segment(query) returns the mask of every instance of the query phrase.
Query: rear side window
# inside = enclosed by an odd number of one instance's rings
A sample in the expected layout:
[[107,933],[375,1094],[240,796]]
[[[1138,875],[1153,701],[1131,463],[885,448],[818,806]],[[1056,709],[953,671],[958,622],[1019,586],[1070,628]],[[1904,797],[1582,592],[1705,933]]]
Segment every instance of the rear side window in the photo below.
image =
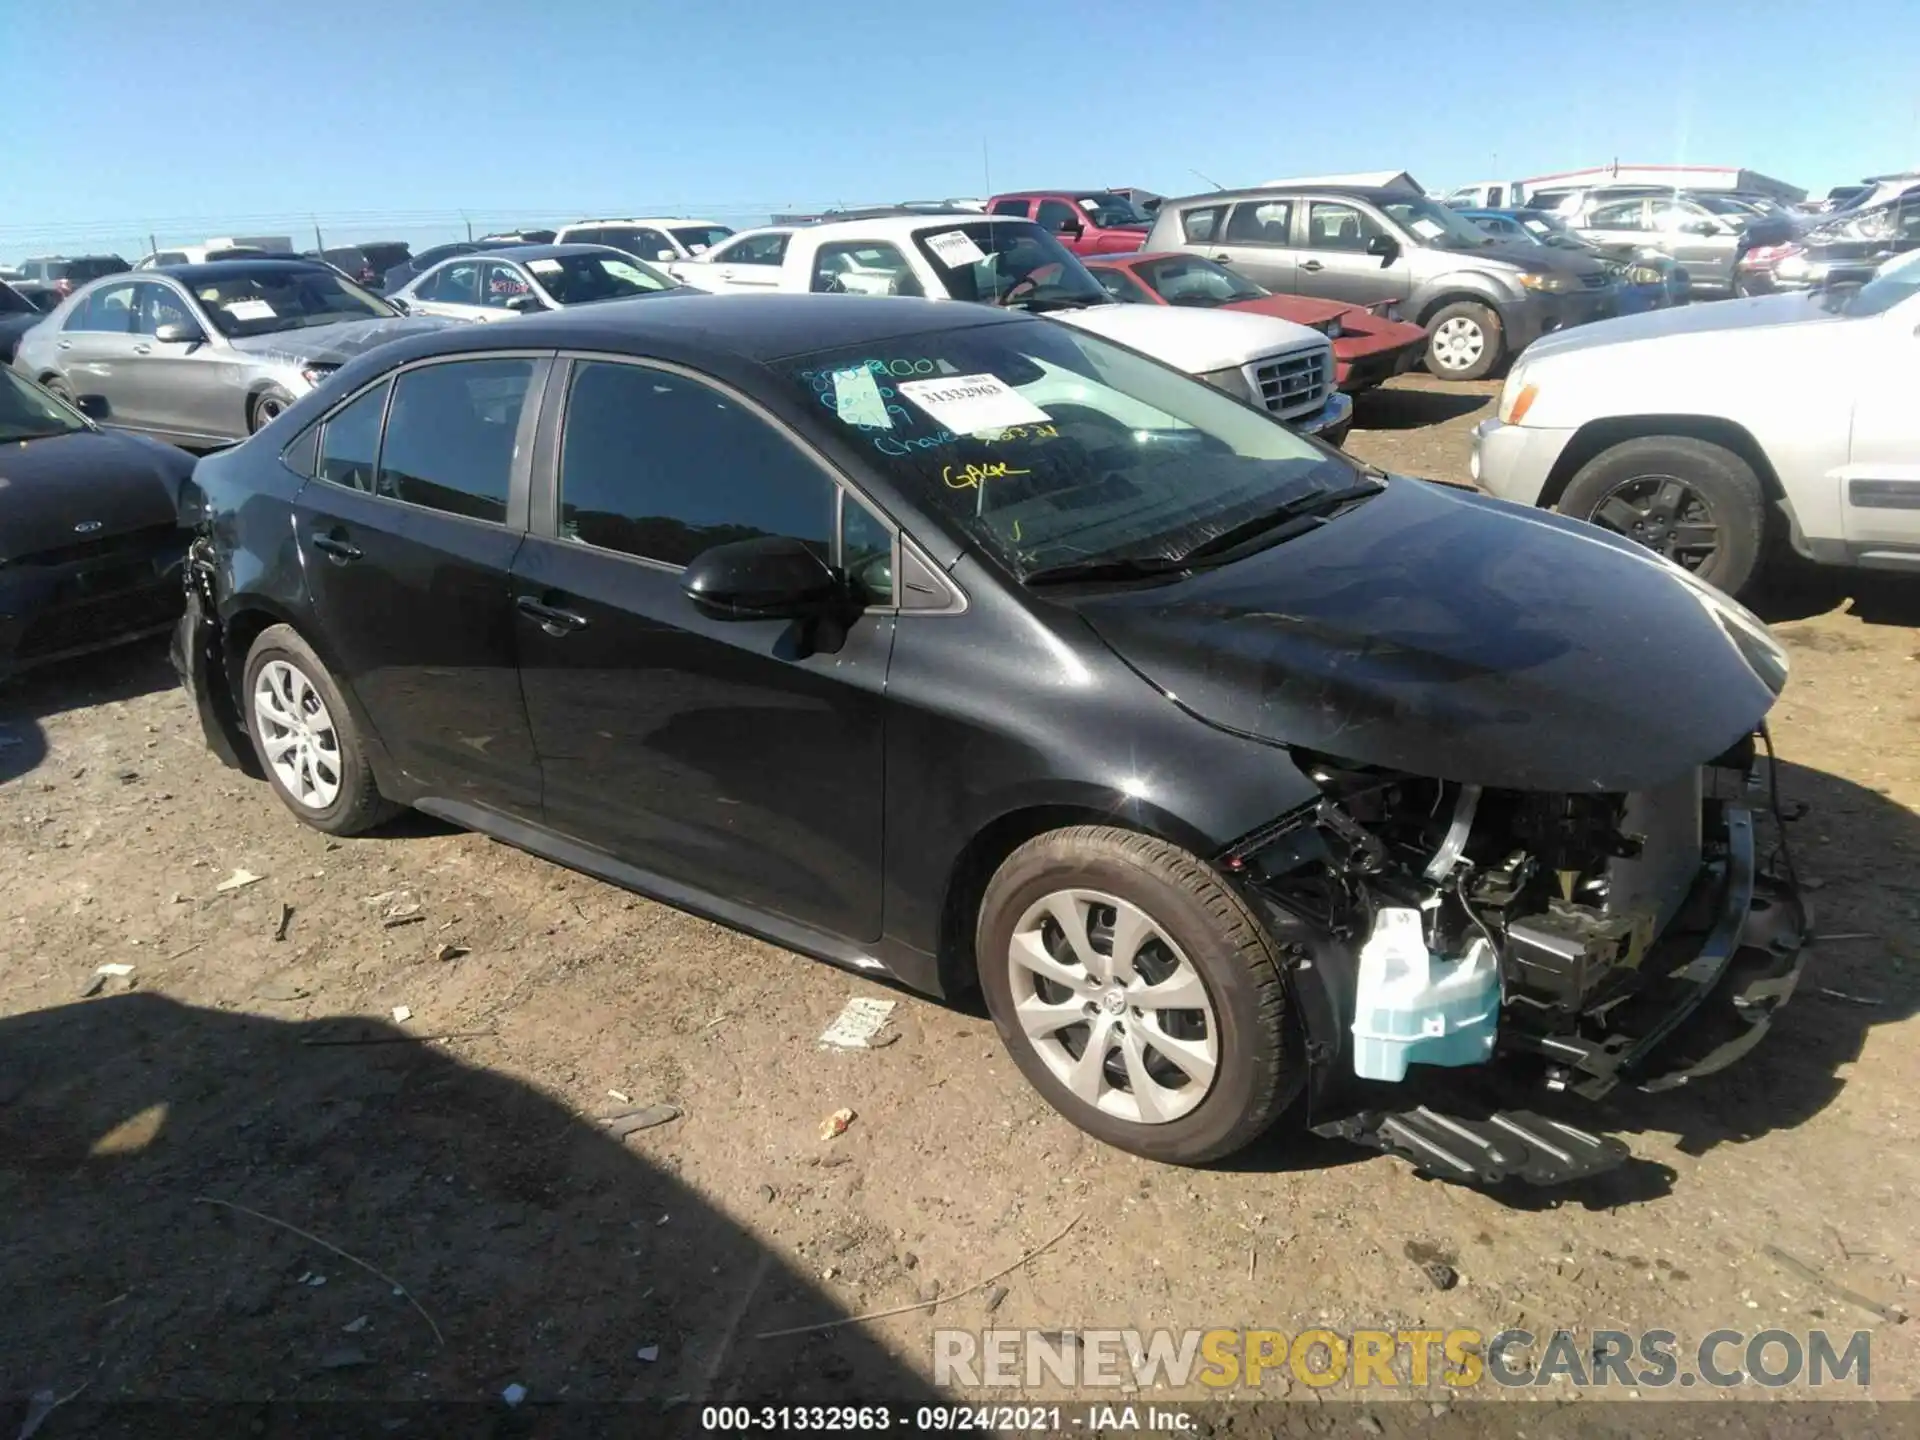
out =
[[822,244],[816,253],[811,289],[817,293],[840,293],[886,296],[924,296],[924,290],[904,255],[890,243],[853,241]]
[[1185,210],[1180,216],[1184,241],[1191,243],[1219,243],[1222,221],[1227,209],[1224,204]]
[[1587,228],[1598,230],[1619,231],[1637,231],[1643,228],[1643,202],[1637,198],[1603,205],[1595,208],[1589,217]]
[[1030,212],[1030,201],[1025,199],[1003,199],[993,204],[990,214],[1027,218]]
[[383,383],[362,395],[333,415],[322,429],[316,473],[318,478],[346,488],[371,492],[382,417],[390,384]]
[[1227,243],[1286,246],[1291,243],[1291,227],[1292,205],[1290,201],[1246,201],[1235,206],[1224,236]]
[[680,567],[714,545],[776,535],[802,541],[830,561],[837,487],[827,474],[781,432],[725,395],[687,377],[636,365],[590,362],[577,365],[567,405],[560,471],[560,534],[563,538]]
[[95,291],[68,316],[64,326],[65,330],[126,334],[135,333],[136,288],[133,283],[107,285]]
[[414,505],[478,520],[504,524],[520,418],[535,361],[530,358],[492,358],[434,364],[402,373],[394,383],[394,395],[379,456],[376,492]]
[[1040,202],[1037,218],[1039,225],[1051,232],[1058,233],[1064,230],[1078,230],[1084,227],[1085,217],[1073,207],[1061,201],[1048,199]]

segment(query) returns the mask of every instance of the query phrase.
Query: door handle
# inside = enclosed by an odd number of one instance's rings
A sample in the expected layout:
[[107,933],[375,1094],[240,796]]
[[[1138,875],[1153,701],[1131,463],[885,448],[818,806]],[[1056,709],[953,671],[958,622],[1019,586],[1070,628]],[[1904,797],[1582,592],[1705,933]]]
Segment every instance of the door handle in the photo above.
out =
[[133,347],[133,353],[140,355],[146,355],[151,353],[151,346],[145,343],[141,343]]
[[1323,263],[1314,259],[1309,259],[1301,263],[1300,269],[1310,272],[1318,272],[1324,268]]
[[362,558],[362,550],[344,541],[325,535],[313,537],[311,543],[313,548],[328,556],[334,563],[343,564]]
[[67,340],[60,340],[57,344],[57,348],[64,350],[68,350],[72,348],[72,342]]
[[587,628],[589,622],[587,618],[575,612],[544,604],[530,595],[523,594],[516,598],[516,606],[520,612],[539,622],[547,634],[558,637]]
[[1232,255],[1223,252],[1210,257],[1217,263],[1224,265],[1231,265],[1233,261]]

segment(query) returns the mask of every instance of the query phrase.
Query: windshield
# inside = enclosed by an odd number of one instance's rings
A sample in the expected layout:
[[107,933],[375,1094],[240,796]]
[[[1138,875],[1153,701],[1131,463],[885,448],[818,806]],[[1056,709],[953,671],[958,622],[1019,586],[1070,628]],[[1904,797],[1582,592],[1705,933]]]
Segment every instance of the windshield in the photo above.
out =
[[1206,385],[1081,331],[1054,324],[1014,323],[926,333],[800,356],[782,363],[787,380],[803,398],[823,407],[820,421],[859,447],[891,480],[1024,580],[1039,571],[1094,560],[1174,558],[1221,534],[1319,491],[1338,492],[1360,477],[1349,462],[1295,435],[1282,424]]
[[1095,277],[1054,236],[1032,222],[985,221],[936,225],[914,232],[915,245],[937,271],[951,298],[1040,312],[1114,303]]
[[1184,256],[1138,264],[1134,271],[1171,305],[1210,307],[1267,296],[1269,292],[1214,261],[1200,257]]
[[0,368],[0,443],[15,443],[77,432],[90,428],[84,419],[45,391],[9,370]]
[[1920,251],[1914,251],[1883,266],[1873,279],[1855,291],[1838,293],[1843,297],[1839,307],[1845,314],[1857,316],[1879,315],[1908,300],[1920,295]]
[[1145,214],[1127,197],[1107,192],[1099,192],[1077,197],[1077,203],[1089,216],[1096,226],[1103,228],[1124,227],[1151,228],[1152,219]]
[[242,338],[350,321],[394,318],[399,311],[331,270],[315,267],[248,270],[236,267],[215,277],[200,278],[193,283],[194,295],[221,334],[229,338]]
[[717,225],[673,226],[670,231],[674,239],[690,254],[700,254],[716,246],[736,232],[728,227]]
[[1497,242],[1457,212],[1424,196],[1411,196],[1386,202],[1380,207],[1423,246],[1446,250],[1473,250]]
[[525,261],[526,268],[553,299],[564,306],[641,296],[678,288],[678,282],[634,257],[615,253],[583,253]]

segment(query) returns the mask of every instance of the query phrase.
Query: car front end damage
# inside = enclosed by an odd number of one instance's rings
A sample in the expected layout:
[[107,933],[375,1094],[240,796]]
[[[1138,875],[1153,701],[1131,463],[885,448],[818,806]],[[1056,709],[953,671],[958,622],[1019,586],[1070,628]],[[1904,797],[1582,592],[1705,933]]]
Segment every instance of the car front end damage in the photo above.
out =
[[[1792,992],[1808,952],[1808,917],[1794,881],[1763,728],[1710,762],[1642,793],[1545,793],[1487,788],[1314,756],[1304,758],[1323,798],[1234,844],[1216,860],[1263,912],[1296,1002],[1311,1124],[1316,1131],[1396,1154],[1436,1177],[1481,1185],[1516,1178],[1547,1184],[1582,1178],[1625,1160],[1626,1146],[1583,1125],[1532,1113],[1564,1094],[1595,1102],[1623,1084],[1646,1092],[1672,1089],[1726,1068],[1755,1046]],[[1483,1052],[1468,1060],[1434,1044],[1452,1023],[1413,1004],[1400,1084],[1364,1078],[1361,957],[1391,914],[1415,914],[1436,976],[1443,977],[1483,941],[1497,958],[1497,1027]]]

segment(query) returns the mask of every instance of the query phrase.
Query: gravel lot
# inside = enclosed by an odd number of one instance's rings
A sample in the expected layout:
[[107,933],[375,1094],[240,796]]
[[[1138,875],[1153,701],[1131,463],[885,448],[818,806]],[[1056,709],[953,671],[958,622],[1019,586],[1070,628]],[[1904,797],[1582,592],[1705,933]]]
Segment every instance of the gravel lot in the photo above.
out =
[[[1811,807],[1793,835],[1824,937],[1794,1003],[1746,1066],[1676,1095],[1625,1098],[1593,1120],[1631,1137],[1637,1161],[1581,1190],[1494,1196],[1418,1179],[1401,1163],[1328,1143],[1269,1143],[1217,1171],[1169,1170],[1096,1145],[1047,1110],[1003,1057],[988,1021],[888,990],[421,818],[345,843],[302,828],[271,795],[209,757],[158,646],[125,649],[0,692],[0,1371],[0,1399],[87,1387],[71,1408],[123,1397],[484,1398],[518,1383],[534,1398],[667,1401],[927,1396],[935,1327],[1529,1328],[1662,1327],[1692,1342],[1713,1329],[1871,1330],[1874,1397],[1920,1398],[1919,1327],[1868,1313],[1835,1286],[1900,1312],[1920,1305],[1920,1021],[1920,753],[1920,587],[1789,574],[1765,604],[1795,664],[1776,722],[1786,800]],[[1466,437],[1495,390],[1408,377],[1360,401],[1352,451],[1391,468],[1465,483]],[[893,1043],[863,1053],[822,1050],[815,1040],[854,995],[894,999]],[[896,1317],[770,1341],[762,1333],[952,1295],[1010,1265],[1077,1219],[1064,1239],[988,1291]],[[597,1120],[658,1101],[680,1116],[620,1140]],[[1437,1290],[1408,1247],[1453,1267],[1459,1283]],[[844,1135],[823,1141],[821,1120],[843,1106],[856,1113]],[[83,997],[104,963],[134,967]],[[340,1246],[380,1276],[274,1221]],[[1766,1247],[1822,1272],[1817,1285]]]

